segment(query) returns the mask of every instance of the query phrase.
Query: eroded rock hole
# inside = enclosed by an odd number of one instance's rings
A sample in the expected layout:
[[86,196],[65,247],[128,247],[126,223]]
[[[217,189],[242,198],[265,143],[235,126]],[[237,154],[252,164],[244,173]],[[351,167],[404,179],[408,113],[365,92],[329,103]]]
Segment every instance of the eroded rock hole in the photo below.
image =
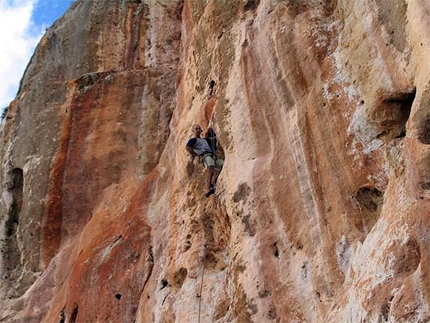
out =
[[211,80],[209,84],[209,96],[212,97],[214,93],[214,89],[216,82],[213,80]]
[[249,196],[251,192],[251,187],[250,189],[249,185],[245,182],[240,184],[239,185],[236,191],[233,196],[233,201],[236,203],[243,201]]
[[278,247],[276,241],[273,245],[273,255],[277,258],[281,257],[280,256],[279,248]]
[[184,252],[188,251],[191,247],[192,246],[191,239],[192,238],[191,234],[188,234],[186,237],[186,239],[185,244],[183,248]]
[[218,262],[218,260],[215,254],[211,252],[208,252],[205,257],[205,262],[208,269],[215,269]]
[[425,144],[430,144],[430,116],[428,116],[426,120],[423,123],[420,130],[418,140],[419,138],[419,141]]
[[367,186],[359,189],[355,197],[359,205],[361,213],[361,218],[356,221],[356,226],[363,232],[367,234],[373,227],[377,221],[380,215],[381,208],[383,203],[383,193],[376,188]]
[[252,10],[256,9],[259,4],[260,1],[258,0],[248,0],[244,7],[245,10]]
[[166,279],[162,279],[161,281],[161,285],[160,290],[161,290],[167,287],[168,285],[168,281]]
[[386,265],[394,275],[409,275],[416,271],[420,264],[421,260],[421,252],[419,244],[414,238],[410,238],[406,243],[400,243],[400,245],[394,245],[390,253],[395,257],[396,261],[394,262],[387,261]]
[[421,188],[425,190],[430,190],[430,182],[426,181],[421,183]]
[[255,235],[257,231],[256,224],[252,221],[250,219],[250,215],[247,215],[242,217],[242,222],[244,225],[244,231],[248,233],[250,237],[251,236],[255,236]]
[[278,318],[276,307],[275,308],[272,304],[269,308],[268,314],[268,318],[275,321],[279,321]]
[[381,105],[376,111],[374,116],[381,128],[381,131],[377,138],[381,139],[386,142],[394,139],[406,137],[406,124],[410,115],[412,105],[416,95],[416,90],[409,93],[402,93],[394,95],[387,99],[383,100]]
[[116,299],[119,300],[121,299],[122,295],[120,293],[116,293],[115,296]]
[[364,187],[359,189],[357,193],[357,199],[361,206],[365,208],[367,210],[371,212],[376,212],[378,208],[378,205],[380,201],[380,196],[381,198],[382,194],[378,189],[370,187]]
[[186,268],[180,268],[175,274],[174,278],[175,282],[175,286],[179,288],[181,288],[187,276],[188,272]]

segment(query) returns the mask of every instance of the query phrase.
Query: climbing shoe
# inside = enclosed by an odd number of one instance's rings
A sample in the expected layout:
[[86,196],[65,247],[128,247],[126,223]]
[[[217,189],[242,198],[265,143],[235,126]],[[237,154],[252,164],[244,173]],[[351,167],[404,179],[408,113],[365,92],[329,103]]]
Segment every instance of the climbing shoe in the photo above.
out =
[[213,187],[204,195],[207,197],[208,197],[213,194],[215,193],[215,188]]

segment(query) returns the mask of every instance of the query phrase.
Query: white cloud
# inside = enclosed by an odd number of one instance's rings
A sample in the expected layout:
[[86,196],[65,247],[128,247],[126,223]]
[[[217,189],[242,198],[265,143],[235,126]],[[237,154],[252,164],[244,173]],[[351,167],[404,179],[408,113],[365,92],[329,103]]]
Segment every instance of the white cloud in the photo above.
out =
[[1,45],[0,56],[0,108],[7,107],[16,96],[20,81],[27,65],[36,46],[42,35],[42,29],[38,29],[32,24],[31,19],[32,11],[37,0],[0,0],[0,41]]

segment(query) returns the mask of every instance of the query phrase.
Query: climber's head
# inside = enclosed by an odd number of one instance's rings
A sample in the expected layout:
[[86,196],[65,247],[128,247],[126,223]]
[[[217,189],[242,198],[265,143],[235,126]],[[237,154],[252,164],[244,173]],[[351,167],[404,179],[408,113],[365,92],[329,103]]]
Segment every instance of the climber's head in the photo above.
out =
[[198,124],[193,125],[193,129],[192,127],[194,134],[195,132],[196,137],[200,137],[201,133],[202,133],[202,129],[200,125]]

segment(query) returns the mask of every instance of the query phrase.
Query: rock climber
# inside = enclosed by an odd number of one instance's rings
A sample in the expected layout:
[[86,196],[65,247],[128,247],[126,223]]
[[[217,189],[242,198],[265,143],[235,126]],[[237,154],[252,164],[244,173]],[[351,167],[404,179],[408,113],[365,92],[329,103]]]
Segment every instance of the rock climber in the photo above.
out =
[[206,198],[215,193],[217,180],[224,164],[224,160],[220,158],[217,158],[216,151],[217,153],[217,146],[216,135],[212,127],[209,128],[204,139],[201,137],[203,130],[199,124],[195,124],[192,128],[195,137],[188,140],[186,147],[187,152],[192,156],[193,160],[197,157],[199,163],[201,162],[206,169],[206,187],[207,191],[205,194]]

